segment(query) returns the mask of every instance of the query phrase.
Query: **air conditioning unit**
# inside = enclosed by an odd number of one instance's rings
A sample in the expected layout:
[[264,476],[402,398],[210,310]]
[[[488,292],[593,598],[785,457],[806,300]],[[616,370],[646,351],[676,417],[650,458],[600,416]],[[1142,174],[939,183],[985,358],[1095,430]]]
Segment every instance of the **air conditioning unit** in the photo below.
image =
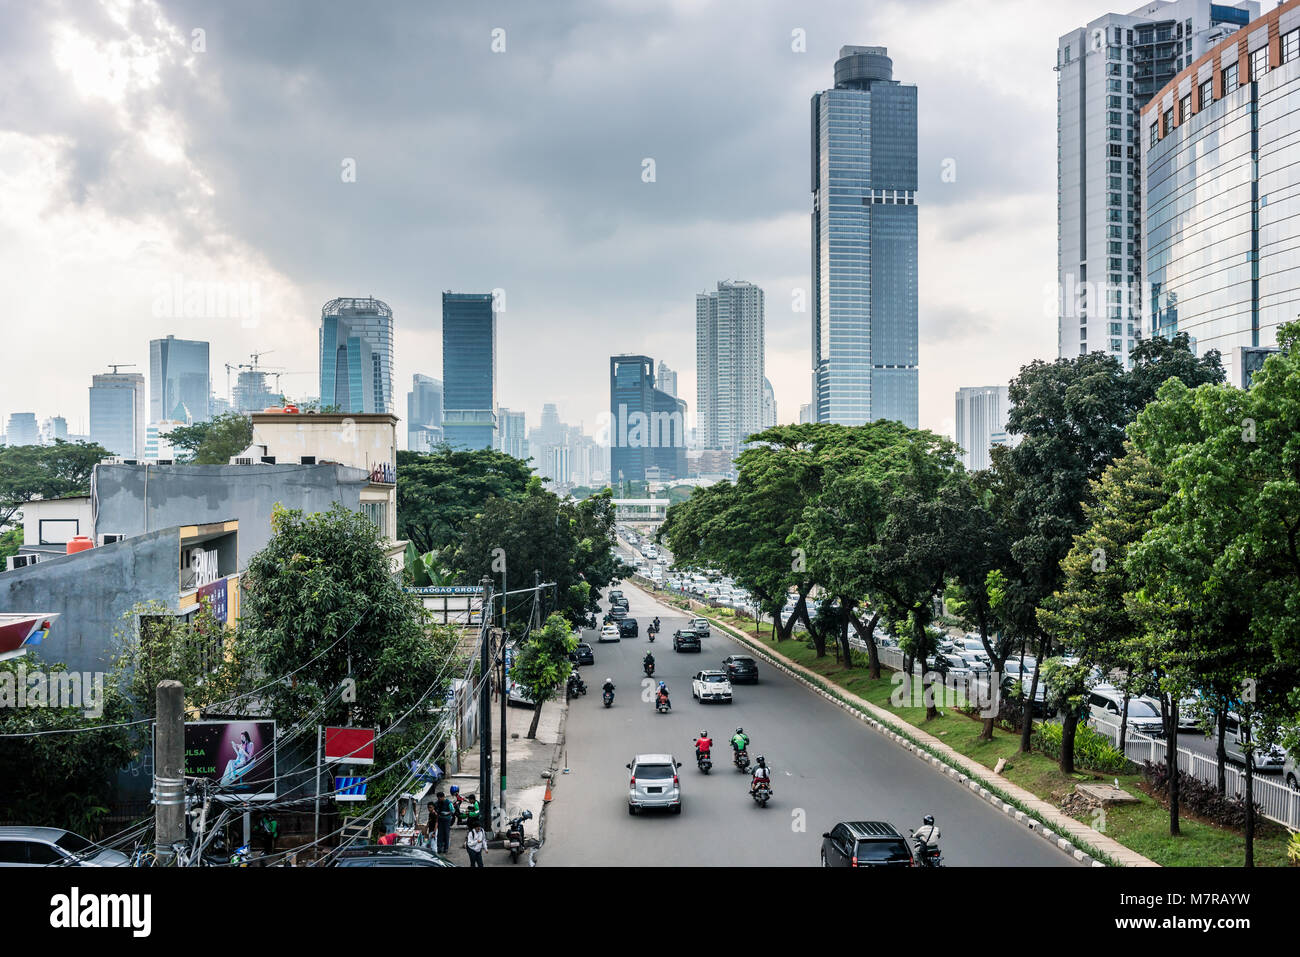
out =
[[11,570],[36,564],[40,561],[40,556],[35,554],[27,554],[25,555],[18,555],[8,556],[6,560],[7,566],[7,570]]
[[123,540],[126,536],[121,533],[104,533],[99,536],[99,545],[104,545],[114,543]]

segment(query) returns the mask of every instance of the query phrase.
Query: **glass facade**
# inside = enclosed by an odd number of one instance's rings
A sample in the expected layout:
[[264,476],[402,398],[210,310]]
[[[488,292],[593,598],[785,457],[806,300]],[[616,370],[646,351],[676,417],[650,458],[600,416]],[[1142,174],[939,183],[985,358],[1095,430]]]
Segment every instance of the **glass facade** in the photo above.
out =
[[816,421],[858,425],[879,419],[895,419],[915,428],[918,422],[917,237],[917,89],[892,80],[892,62],[882,47],[844,47],[836,67],[836,87],[812,98],[812,235],[814,294],[812,332],[813,378],[812,410]]
[[497,443],[496,415],[497,401],[496,378],[496,320],[492,294],[461,294],[444,292],[442,298],[443,334],[443,427],[445,441],[454,448],[475,450],[495,448]]
[[151,422],[172,421],[190,423],[206,421],[210,418],[210,379],[209,344],[204,341],[186,340],[170,337],[150,341],[150,375],[149,418]]
[[[1201,354],[1212,348],[1221,352],[1230,383],[1242,383],[1241,350],[1276,345],[1277,326],[1300,315],[1300,162],[1300,60],[1258,65],[1258,79],[1232,89],[1226,76],[1236,64],[1236,43],[1222,57],[1223,95],[1162,135],[1145,152],[1145,211],[1149,243],[1146,262],[1152,297],[1151,332],[1162,335],[1187,332]],[[1300,21],[1300,4],[1295,4],[1289,15]]]
[[412,388],[407,397],[407,409],[408,451],[429,452],[442,442],[443,412],[443,384],[439,379],[416,373],[413,377]]
[[396,411],[392,385],[393,351],[393,314],[387,304],[374,298],[357,299],[339,298],[326,303],[322,309],[320,336],[320,401],[323,408],[334,406],[341,412],[376,413],[392,413]]
[[146,443],[145,402],[145,382],[143,374],[112,373],[93,376],[89,395],[90,423],[90,440],[101,445],[114,455],[140,460],[144,455]]
[[646,480],[646,468],[657,468],[662,479],[674,479],[687,477],[686,448],[686,402],[655,387],[654,361],[647,356],[623,355],[610,358],[610,454],[612,483]]

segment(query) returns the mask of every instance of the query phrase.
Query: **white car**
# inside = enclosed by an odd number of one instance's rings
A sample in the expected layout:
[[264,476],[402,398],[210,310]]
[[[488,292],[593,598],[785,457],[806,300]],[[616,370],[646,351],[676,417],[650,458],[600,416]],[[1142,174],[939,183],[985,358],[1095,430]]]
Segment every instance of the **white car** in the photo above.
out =
[[719,670],[707,670],[696,673],[693,679],[692,692],[694,697],[702,702],[709,701],[724,701],[728,703],[732,702],[732,687],[726,672]]
[[612,641],[616,642],[620,641],[620,632],[619,627],[615,624],[612,623],[603,625],[597,642],[603,643]]

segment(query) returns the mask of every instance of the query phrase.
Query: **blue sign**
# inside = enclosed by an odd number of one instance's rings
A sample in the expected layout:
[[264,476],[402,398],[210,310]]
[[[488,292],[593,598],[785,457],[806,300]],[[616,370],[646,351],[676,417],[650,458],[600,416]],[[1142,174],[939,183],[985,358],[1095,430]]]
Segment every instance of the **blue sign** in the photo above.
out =
[[365,777],[335,776],[335,797],[338,802],[349,801],[355,802],[366,800],[367,779]]
[[406,592],[419,595],[442,596],[483,596],[483,588],[479,586],[411,586],[404,588]]

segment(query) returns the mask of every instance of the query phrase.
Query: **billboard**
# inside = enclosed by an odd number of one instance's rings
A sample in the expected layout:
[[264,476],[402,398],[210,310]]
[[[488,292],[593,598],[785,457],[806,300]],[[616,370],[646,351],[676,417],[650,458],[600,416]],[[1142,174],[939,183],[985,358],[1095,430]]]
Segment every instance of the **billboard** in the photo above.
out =
[[185,722],[185,776],[208,779],[216,789],[216,796],[242,800],[268,801],[276,798],[276,725],[275,721],[231,719]]
[[335,727],[325,727],[324,732],[324,759],[329,762],[356,764],[373,764],[376,732],[371,729]]

